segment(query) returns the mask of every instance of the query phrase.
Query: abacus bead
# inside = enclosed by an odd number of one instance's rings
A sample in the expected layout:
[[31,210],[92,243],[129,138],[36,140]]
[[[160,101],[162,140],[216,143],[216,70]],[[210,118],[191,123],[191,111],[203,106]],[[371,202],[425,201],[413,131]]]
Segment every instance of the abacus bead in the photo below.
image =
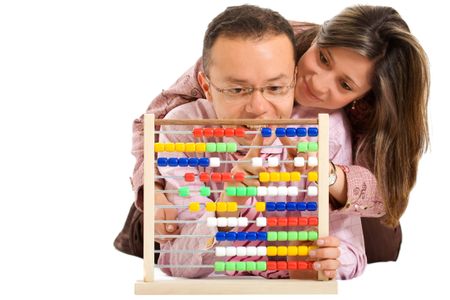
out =
[[313,226],[317,226],[318,224],[318,218],[316,217],[309,217],[308,220],[308,225]]
[[275,246],[268,246],[267,249],[267,256],[276,256],[277,254],[277,247]]
[[222,128],[214,128],[213,130],[215,138],[216,137],[223,137],[224,135],[224,129]]
[[306,217],[299,217],[298,220],[298,225],[300,226],[304,226],[308,225],[308,218]]
[[170,167],[174,167],[178,166],[178,158],[177,158],[172,157],[168,159],[168,164]]
[[305,161],[303,157],[295,157],[294,160],[294,166],[297,167],[304,167],[305,163]]
[[241,172],[236,172],[233,176],[233,178],[236,182],[240,182],[245,180],[245,173]]
[[287,182],[291,180],[291,177],[289,172],[282,172],[278,173],[280,174],[280,181],[285,182]]
[[246,270],[249,271],[255,271],[256,269],[256,262],[252,262],[248,261],[244,263],[246,263]]
[[226,232],[224,232],[218,231],[215,236],[216,240],[219,241],[225,241],[226,239]]
[[222,177],[220,173],[213,172],[212,174],[211,172],[211,180],[215,182],[220,182],[222,179]]
[[246,232],[237,232],[237,237],[235,238],[239,241],[246,241],[246,236],[247,236]]
[[207,227],[217,227],[217,218],[213,217],[208,217],[207,220]]
[[247,232],[247,240],[252,241],[258,240],[257,239],[257,233],[255,232]]
[[298,240],[300,241],[304,241],[308,240],[308,232],[306,231],[298,231]]
[[195,152],[196,150],[196,144],[194,143],[186,143],[185,146],[185,152]]
[[206,211],[211,212],[215,212],[216,210],[216,203],[214,202],[206,202],[205,207]]
[[175,151],[178,152],[184,152],[185,150],[185,143],[175,143]]
[[307,270],[308,268],[308,263],[304,261],[299,261],[297,262],[298,268],[298,270]]
[[223,257],[226,256],[226,248],[224,247],[216,247],[215,250],[215,256],[219,257]]
[[238,210],[237,203],[238,202],[225,202],[227,205],[227,212],[236,212]]
[[174,152],[175,150],[175,144],[173,143],[166,143],[164,146],[166,152]]
[[286,135],[285,128],[276,128],[275,133],[277,137],[285,137]]
[[308,247],[306,246],[298,246],[298,256],[307,256],[308,254]]
[[212,137],[213,135],[213,129],[211,128],[203,128],[203,135],[206,137]]
[[305,211],[306,209],[306,202],[298,202],[296,203],[297,209],[297,211]]
[[278,187],[276,186],[269,186],[268,189],[268,196],[277,196],[278,194]]
[[271,128],[265,127],[263,128],[261,128],[261,133],[262,137],[271,137],[272,133],[271,130]]
[[235,153],[237,150],[237,144],[235,143],[226,143],[226,152],[231,153]]
[[264,212],[266,209],[266,203],[264,202],[256,202],[255,207],[256,211],[259,212]]
[[278,196],[283,196],[283,197],[288,195],[288,187],[284,186],[279,186],[278,189]]
[[257,187],[253,186],[247,186],[246,189],[246,196],[250,197],[258,195],[257,194]]
[[210,160],[210,167],[219,167],[220,165],[220,158],[216,157],[211,157]]
[[286,217],[279,217],[278,220],[278,226],[287,226],[288,221]]
[[[290,173],[290,178],[291,182],[296,182],[301,180],[301,173],[299,172],[295,171]],[[304,164],[304,159],[303,162]]]
[[263,161],[261,157],[253,157],[252,160],[252,167],[262,167],[263,165]]
[[237,227],[238,223],[238,221],[236,217],[230,217],[228,218],[227,219],[227,227]]
[[302,127],[300,127],[296,129],[296,135],[299,137],[305,137],[307,133],[306,128]]
[[206,152],[216,152],[217,147],[216,143],[206,143]]
[[298,232],[294,231],[289,231],[287,237],[288,241],[297,241],[298,239]]
[[317,203],[315,202],[308,202],[307,205],[307,210],[310,211],[316,211],[317,209]]
[[267,225],[267,226],[271,227],[279,225],[278,224],[278,218],[274,217],[269,217],[266,219]]
[[229,196],[236,196],[236,187],[234,186],[228,186],[227,188],[226,186],[225,192],[226,190],[226,195]]
[[287,262],[285,261],[277,261],[277,269],[280,270],[287,270]]
[[179,196],[182,197],[188,197],[190,194],[189,187],[180,187],[178,191]]
[[257,232],[257,240],[262,241],[266,241],[267,239],[267,232]]
[[215,272],[224,272],[225,270],[225,262],[215,262],[214,265]]
[[318,181],[318,173],[315,171],[310,171],[312,172],[308,172],[307,180],[312,182],[317,181]]
[[287,241],[287,232],[285,231],[279,231],[277,234],[278,241]]
[[206,143],[195,143],[195,151],[191,151],[194,152],[206,152]]
[[271,172],[270,175],[270,181],[273,182],[279,182],[280,180],[280,173],[278,172]]
[[155,143],[154,146],[154,152],[163,152],[165,147],[164,148],[164,144],[160,143]]
[[286,131],[285,132],[287,137],[295,137],[296,135],[296,128],[289,127],[291,128],[286,128]]
[[194,212],[196,212],[200,210],[200,204],[197,202],[193,202],[189,203],[189,211]]
[[227,218],[223,217],[218,217],[217,220],[217,227],[226,227],[228,223],[227,220]]
[[317,240],[318,238],[318,233],[315,231],[309,231],[308,234],[308,240],[313,241]]
[[216,202],[216,211],[219,212],[226,212],[227,210],[227,203],[225,202]]
[[247,250],[247,256],[256,256],[257,254],[257,248],[254,246],[248,246],[246,250]]
[[266,210],[269,211],[275,211],[276,209],[276,203],[274,202],[266,202]]
[[239,217],[238,220],[238,226],[240,227],[244,227],[248,226],[248,218],[244,217]]
[[232,177],[231,173],[224,172],[223,174],[222,172],[221,178],[222,176],[222,181],[225,182],[230,182],[232,181]]
[[277,270],[277,262],[275,261],[268,261],[267,264],[267,270],[273,271]]
[[265,261],[260,261],[256,262],[256,269],[259,271],[266,271],[267,269],[267,265]]
[[182,157],[183,158],[179,158],[178,161],[178,166],[183,167],[184,167],[188,166],[189,162],[188,158]]
[[276,210],[279,211],[285,211],[286,209],[286,202],[276,202]]
[[266,256],[267,254],[267,250],[266,246],[259,246],[257,247],[257,251],[256,255],[259,256]]
[[298,266],[297,261],[288,261],[287,264],[287,269],[290,270],[297,270]]
[[298,252],[298,247],[296,246],[288,246],[287,253],[288,251],[287,255],[290,256],[297,256]]
[[189,166],[192,167],[197,167],[198,165],[198,158],[189,158]]
[[216,146],[216,151],[221,153],[226,152],[227,152],[227,144],[225,143],[217,143]]
[[273,157],[268,157],[268,166],[271,167],[275,167],[279,166],[279,159],[280,158],[276,157],[271,156]]
[[210,178],[209,174],[204,172],[200,172],[202,173],[199,173],[199,180],[202,182],[209,182]]
[[268,231],[270,232],[266,232],[268,233],[267,240],[268,241],[277,241],[277,232],[273,231]]
[[245,135],[245,129],[241,127],[240,128],[236,128],[235,131],[235,136],[238,137],[244,137]]
[[168,159],[163,157],[161,157],[157,159],[157,162],[158,166],[162,167],[166,167],[168,164]]
[[318,150],[318,143],[316,142],[309,142],[308,145],[308,152],[317,152]]
[[234,262],[226,262],[225,265],[225,270],[228,271],[235,271],[236,269],[236,263]]
[[236,196],[240,197],[245,196],[246,196],[246,187],[244,186],[240,186],[236,187]]
[[299,142],[297,145],[297,152],[307,152],[308,148],[308,142]]
[[229,247],[226,247],[226,256],[236,256],[237,252],[237,251],[236,247],[231,246],[227,246]]
[[297,196],[298,194],[298,187],[296,186],[289,186],[287,189],[287,195],[290,196]]
[[267,226],[267,218],[263,217],[258,217],[256,220],[256,226],[260,227],[264,227]]
[[316,167],[318,165],[318,161],[317,157],[313,156],[309,156],[308,159],[308,167]]
[[204,187],[200,187],[200,195],[206,197],[210,196],[211,194],[210,187],[208,187],[202,186]]
[[308,127],[308,136],[313,137],[319,136],[318,135],[318,128],[314,127],[310,127],[309,129]]
[[227,231],[226,236],[227,241],[234,241],[236,240],[236,236],[237,236],[236,232],[228,232]]
[[209,160],[209,158],[205,158],[205,157],[203,158],[199,158],[199,166],[202,167],[208,167],[210,163]]
[[236,271],[241,271],[239,272],[246,271],[246,262],[236,262]]
[[257,195],[260,196],[266,196],[268,195],[268,191],[267,187],[263,186],[258,186],[257,189]]
[[296,211],[297,209],[296,202],[288,202],[286,205],[286,210],[289,211]]
[[268,182],[270,179],[270,174],[267,172],[260,172],[259,175],[259,181],[262,182]]
[[235,134],[235,132],[234,128],[226,128],[224,134],[227,137],[233,137]]
[[318,194],[318,190],[317,186],[308,186],[307,191],[307,195],[310,196],[317,196]]
[[203,132],[202,128],[194,128],[193,131],[193,136],[197,138],[199,138],[203,136]]

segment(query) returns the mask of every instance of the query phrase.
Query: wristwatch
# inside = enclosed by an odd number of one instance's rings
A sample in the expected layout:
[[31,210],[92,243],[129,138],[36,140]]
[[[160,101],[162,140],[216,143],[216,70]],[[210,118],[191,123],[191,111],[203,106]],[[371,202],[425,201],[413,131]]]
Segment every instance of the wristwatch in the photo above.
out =
[[332,166],[332,170],[330,172],[328,180],[329,182],[329,186],[330,186],[334,185],[337,180],[336,166],[334,164],[330,159],[330,163]]

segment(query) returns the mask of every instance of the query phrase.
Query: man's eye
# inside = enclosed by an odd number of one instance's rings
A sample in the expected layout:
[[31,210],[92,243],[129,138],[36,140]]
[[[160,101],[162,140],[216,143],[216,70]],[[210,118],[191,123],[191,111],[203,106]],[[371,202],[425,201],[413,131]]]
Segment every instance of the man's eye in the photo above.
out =
[[326,56],[321,52],[323,51],[319,51],[319,54],[320,60],[323,64],[327,65],[329,64],[327,59]]
[[243,88],[231,88],[226,90],[227,92],[228,93],[232,95],[237,95],[245,93],[245,89]]
[[351,91],[352,90],[350,86],[345,82],[341,82],[341,87],[345,89],[346,90]]
[[283,91],[283,87],[281,86],[267,86],[266,89],[268,92],[273,93],[279,93]]

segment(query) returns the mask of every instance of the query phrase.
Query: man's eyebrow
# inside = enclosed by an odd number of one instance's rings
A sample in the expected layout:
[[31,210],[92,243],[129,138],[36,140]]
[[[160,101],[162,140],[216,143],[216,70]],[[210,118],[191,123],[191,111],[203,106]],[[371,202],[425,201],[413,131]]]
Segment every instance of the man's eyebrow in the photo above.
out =
[[[240,84],[250,84],[248,81],[248,80],[241,79],[229,76],[224,78],[224,81],[229,83]],[[267,80],[264,82],[271,82],[290,77],[286,74],[281,74]]]
[[[343,75],[344,79],[345,79],[349,81],[359,89],[360,89],[359,85],[350,77],[346,74]],[[330,49],[324,49],[327,53],[330,58],[330,59],[333,64],[335,63],[334,59],[330,51],[328,50]]]

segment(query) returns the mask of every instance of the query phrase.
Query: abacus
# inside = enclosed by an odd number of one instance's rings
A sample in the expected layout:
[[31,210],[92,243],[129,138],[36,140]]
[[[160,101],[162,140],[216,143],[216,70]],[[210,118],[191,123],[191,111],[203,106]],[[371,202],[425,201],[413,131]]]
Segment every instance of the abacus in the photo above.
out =
[[[276,256],[307,256],[311,246],[292,246],[224,247],[219,245],[221,241],[312,241],[328,235],[329,218],[328,173],[328,114],[319,114],[318,118],[292,120],[288,119],[268,120],[243,119],[237,120],[181,120],[155,119],[153,114],[145,114],[144,122],[144,280],[135,282],[135,294],[337,294],[337,281],[326,278],[322,272],[318,272],[317,280],[289,279],[285,280],[267,279],[256,276],[228,276],[220,275],[227,271],[305,270],[312,269],[312,260],[271,261],[270,258]],[[276,128],[273,133],[278,137],[303,137],[304,139],[293,147],[300,153],[314,152],[316,156],[296,157],[290,161],[283,161],[275,157],[268,157],[267,161],[255,156],[247,162],[255,166],[278,166],[283,163],[290,163],[297,167],[308,166],[311,171],[304,175],[299,172],[262,172],[252,178],[264,183],[272,183],[283,182],[287,184],[305,179],[315,183],[310,185],[305,189],[299,189],[296,185],[280,186],[229,186],[222,190],[213,190],[205,185],[209,182],[218,182],[243,181],[246,175],[242,173],[211,172],[187,173],[177,177],[187,183],[197,181],[206,183],[197,190],[192,190],[187,186],[183,186],[176,190],[155,191],[155,165],[162,167],[217,167],[224,163],[234,163],[216,157],[190,158],[159,157],[155,160],[155,152],[210,152],[215,153],[234,152],[238,149],[253,146],[241,146],[234,143],[155,143],[155,135],[162,132],[155,130],[155,126],[168,125],[216,126],[215,128],[194,128],[190,131],[165,132],[168,134],[190,134],[196,137],[222,137],[243,136],[254,131],[248,131],[238,125],[267,126],[267,124],[274,126],[303,126],[299,127]],[[258,200],[253,208],[233,202],[214,202],[200,203],[193,201],[184,205],[167,206],[173,208],[183,208],[193,212],[203,210],[211,212],[236,212],[242,208],[253,209],[259,212],[267,212],[267,215],[252,220],[242,217],[227,217],[207,218],[204,226],[216,226],[219,230],[213,238],[217,241],[217,246],[210,250],[201,250],[213,252],[217,259],[212,265],[186,266],[210,268],[218,275],[200,279],[172,278],[168,279],[155,279],[154,268],[183,267],[170,265],[154,265],[154,238],[164,238],[168,236],[155,236],[155,192],[166,193],[176,193],[179,197],[202,196],[207,197],[214,193],[225,193],[229,196],[264,197],[265,201]],[[294,197],[303,192],[312,197],[316,197],[317,201],[281,202],[270,201],[271,197],[286,196]],[[244,262],[224,261],[222,258],[231,256],[267,256],[268,261]],[[274,211],[301,212],[317,212],[317,216],[271,217],[269,213]],[[245,228],[250,222],[259,227],[268,227],[268,231],[249,232],[243,231],[219,231],[223,227]],[[271,226],[313,226],[318,230],[288,231],[270,231]],[[255,133],[268,137],[272,136],[272,128],[264,127]],[[309,136],[316,137],[317,142],[308,142],[304,141]],[[197,238],[179,234],[175,238]],[[195,220],[179,221],[179,223],[199,222]],[[221,128],[228,125],[232,128]],[[157,205],[160,209],[166,206]]]

